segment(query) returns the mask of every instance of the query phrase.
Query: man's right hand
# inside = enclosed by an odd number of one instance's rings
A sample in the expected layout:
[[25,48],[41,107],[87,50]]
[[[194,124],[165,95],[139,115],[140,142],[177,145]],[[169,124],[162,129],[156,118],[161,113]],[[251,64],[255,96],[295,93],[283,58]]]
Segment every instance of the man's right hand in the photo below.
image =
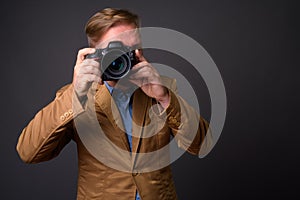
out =
[[85,59],[85,56],[88,54],[94,53],[96,49],[92,48],[85,48],[78,51],[77,59],[76,64],[74,68],[73,81],[73,86],[77,96],[80,98],[85,97],[87,93],[93,82],[97,82],[101,84],[103,84],[101,77],[101,73],[99,67],[99,62],[93,59]]

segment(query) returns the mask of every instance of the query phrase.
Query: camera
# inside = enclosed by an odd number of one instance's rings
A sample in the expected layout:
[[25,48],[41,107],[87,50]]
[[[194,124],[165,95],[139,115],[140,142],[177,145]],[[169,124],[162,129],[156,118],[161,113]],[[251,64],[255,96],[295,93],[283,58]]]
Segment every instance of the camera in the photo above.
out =
[[103,81],[110,80],[118,80],[126,76],[134,65],[138,63],[138,61],[135,54],[136,47],[130,47],[125,45],[120,41],[111,41],[106,48],[102,49],[96,49],[95,53],[86,55],[85,59],[86,58],[93,59],[97,60],[100,64],[100,66],[102,73],[102,79]]

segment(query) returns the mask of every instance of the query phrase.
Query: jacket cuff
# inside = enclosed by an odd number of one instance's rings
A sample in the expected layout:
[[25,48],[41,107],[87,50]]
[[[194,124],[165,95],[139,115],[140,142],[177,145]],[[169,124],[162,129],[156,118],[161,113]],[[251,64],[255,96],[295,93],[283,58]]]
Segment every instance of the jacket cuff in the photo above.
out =
[[170,89],[168,90],[170,97],[170,101],[169,106],[162,110],[162,107],[159,105],[158,104],[155,110],[155,106],[152,111],[158,117],[165,120],[169,127],[177,129],[179,129],[181,125],[181,113],[180,104],[175,94]]
[[61,97],[61,99],[65,99],[66,98],[71,100],[71,105],[66,105],[64,110],[63,108],[60,116],[60,120],[63,122],[67,122],[71,120],[77,116],[81,113],[84,112],[86,105],[81,102],[77,96],[75,92],[72,84],[66,87],[68,88],[64,90],[63,87],[61,90],[63,90],[62,92],[58,91],[57,94],[56,98],[58,101]]

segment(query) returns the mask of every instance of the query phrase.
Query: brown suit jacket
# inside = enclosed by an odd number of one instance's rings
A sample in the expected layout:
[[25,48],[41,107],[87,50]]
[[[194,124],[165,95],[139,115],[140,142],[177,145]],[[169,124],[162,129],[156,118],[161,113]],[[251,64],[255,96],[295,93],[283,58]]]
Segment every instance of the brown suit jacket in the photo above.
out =
[[[114,103],[108,90],[104,85],[97,85],[94,94],[90,93],[88,102],[83,107],[75,95],[72,85],[67,85],[58,91],[55,99],[47,106],[40,110],[20,135],[17,146],[17,150],[22,160],[27,163],[37,163],[51,159],[58,155],[64,146],[72,140],[77,143],[78,155],[78,182],[77,199],[134,200],[137,189],[142,200],[173,200],[177,198],[170,167],[169,144],[171,135],[173,135],[178,146],[192,154],[196,155],[200,154],[204,155],[209,152],[212,142],[207,122],[202,118],[180,97],[176,93],[176,82],[172,79],[165,79],[164,84],[170,89],[171,101],[167,109],[161,112],[155,99],[148,97],[139,89],[135,91],[132,104],[133,128],[132,153],[128,153],[129,158],[112,159],[121,154],[115,152],[129,152],[129,147],[126,135],[119,124],[119,118],[114,116]],[[88,113],[95,113],[97,122],[110,142],[111,151],[105,151],[104,155],[97,157],[96,148],[108,149],[100,145],[92,146],[85,144],[88,137],[78,131],[76,120],[83,116],[90,118]],[[114,163],[119,163],[120,168],[116,168]],[[148,135],[149,131],[156,134]],[[98,141],[92,137],[91,141]]]

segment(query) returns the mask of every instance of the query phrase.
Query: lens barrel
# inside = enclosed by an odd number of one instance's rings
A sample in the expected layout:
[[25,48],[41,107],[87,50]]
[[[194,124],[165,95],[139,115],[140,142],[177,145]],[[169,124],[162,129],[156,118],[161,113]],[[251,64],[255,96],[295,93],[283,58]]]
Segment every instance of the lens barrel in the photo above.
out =
[[132,67],[132,63],[128,53],[121,50],[115,49],[108,51],[103,57],[101,61],[101,69],[104,73],[102,79],[109,80],[118,80],[124,77],[129,72]]

